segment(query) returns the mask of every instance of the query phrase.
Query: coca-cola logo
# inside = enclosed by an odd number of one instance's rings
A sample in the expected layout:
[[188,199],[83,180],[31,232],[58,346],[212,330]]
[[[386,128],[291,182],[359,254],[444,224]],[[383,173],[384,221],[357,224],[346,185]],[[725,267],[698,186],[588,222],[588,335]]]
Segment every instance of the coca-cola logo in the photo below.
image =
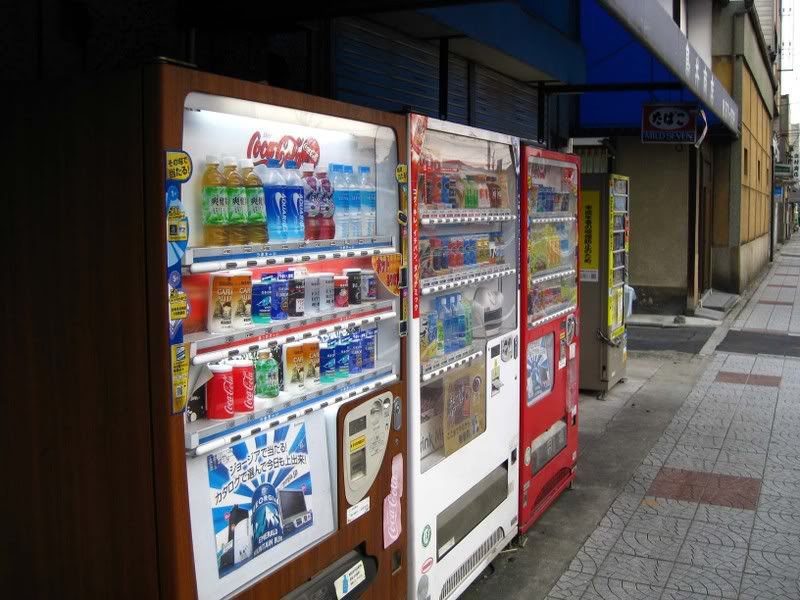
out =
[[320,159],[320,147],[318,141],[312,137],[304,138],[285,135],[278,140],[270,140],[268,134],[256,131],[252,134],[247,147],[247,158],[252,159],[254,164],[265,164],[272,159],[278,160],[280,166],[284,166],[287,161],[294,161],[298,167],[306,163],[311,163],[316,167]]

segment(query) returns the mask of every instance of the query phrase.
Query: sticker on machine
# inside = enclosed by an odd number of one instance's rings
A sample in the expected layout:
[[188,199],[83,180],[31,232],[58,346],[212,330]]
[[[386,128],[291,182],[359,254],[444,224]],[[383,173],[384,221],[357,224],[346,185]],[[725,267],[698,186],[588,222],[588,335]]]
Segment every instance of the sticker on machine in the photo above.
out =
[[363,561],[359,561],[334,582],[337,600],[340,600],[345,597],[362,583],[366,580],[366,575]]
[[266,552],[314,524],[312,484],[305,423],[291,423],[243,440],[207,456],[207,466],[211,514],[214,530],[218,573],[220,578],[239,568],[253,558]]
[[429,557],[422,563],[421,568],[421,573],[424,574],[428,572],[432,567],[434,563],[433,557]]
[[348,525],[349,524],[370,511],[370,497],[368,496],[347,509],[346,519]]

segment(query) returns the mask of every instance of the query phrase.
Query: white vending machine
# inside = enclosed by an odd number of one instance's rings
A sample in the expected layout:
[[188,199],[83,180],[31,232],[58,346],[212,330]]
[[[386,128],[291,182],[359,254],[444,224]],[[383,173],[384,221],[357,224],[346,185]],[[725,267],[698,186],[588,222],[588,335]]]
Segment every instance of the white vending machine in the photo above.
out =
[[457,597],[517,533],[518,507],[519,375],[518,270],[518,191],[519,139],[413,114],[409,115],[411,214],[411,308],[408,381],[409,401],[409,598],[420,600],[445,600]]

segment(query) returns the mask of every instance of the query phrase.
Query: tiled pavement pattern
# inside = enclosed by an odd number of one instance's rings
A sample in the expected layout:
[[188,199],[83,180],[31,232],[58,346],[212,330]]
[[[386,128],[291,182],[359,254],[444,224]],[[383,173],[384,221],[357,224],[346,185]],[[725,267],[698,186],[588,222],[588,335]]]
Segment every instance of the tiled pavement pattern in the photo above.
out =
[[783,247],[768,275],[760,284],[748,305],[737,317],[731,328],[737,330],[779,333],[800,333],[800,240],[792,240]]
[[[708,367],[672,421],[549,594],[546,599],[596,600],[601,599],[681,600],[722,599],[761,600],[800,600],[800,359],[779,356],[715,353]],[[742,312],[741,327],[781,322],[784,334],[800,328],[800,296],[784,318],[775,316],[780,304],[764,304],[761,299],[782,298],[780,292],[764,291],[777,278],[793,278],[792,295],[798,290],[799,266],[790,268],[783,263],[774,265],[759,292]],[[796,246],[797,261],[800,265],[800,243]]]

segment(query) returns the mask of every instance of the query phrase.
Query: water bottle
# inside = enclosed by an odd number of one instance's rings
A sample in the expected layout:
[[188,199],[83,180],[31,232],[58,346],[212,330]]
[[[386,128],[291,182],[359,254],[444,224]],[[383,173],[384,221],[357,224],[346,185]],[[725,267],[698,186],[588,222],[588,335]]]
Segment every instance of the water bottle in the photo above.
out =
[[355,176],[351,165],[343,165],[344,177],[348,201],[348,239],[354,239],[360,237],[361,233],[360,221],[361,211],[360,186]]
[[347,239],[348,235],[349,209],[349,194],[344,177],[343,166],[339,164],[331,164],[329,170],[330,178],[333,189],[333,194],[334,212],[333,216],[335,225],[335,239]]
[[304,183],[298,171],[295,161],[287,161],[285,165],[286,171],[285,181],[286,189],[286,202],[287,206],[286,215],[286,240],[290,242],[304,241]]
[[457,339],[459,349],[463,349],[467,346],[466,321],[466,317],[462,300],[462,294],[456,293],[454,300],[454,313],[456,321]]
[[268,236],[270,242],[277,243],[286,241],[286,196],[285,181],[280,171],[278,159],[270,159],[266,167],[259,165],[255,167],[254,171],[263,183],[265,200]]
[[435,301],[435,305],[437,317],[436,329],[437,331],[437,344],[441,353],[447,353],[447,348],[445,330],[445,298],[441,297],[437,297]]
[[364,237],[372,237],[376,236],[377,207],[377,200],[376,187],[371,176],[369,166],[362,166],[359,168],[360,178],[361,202],[361,232]]

